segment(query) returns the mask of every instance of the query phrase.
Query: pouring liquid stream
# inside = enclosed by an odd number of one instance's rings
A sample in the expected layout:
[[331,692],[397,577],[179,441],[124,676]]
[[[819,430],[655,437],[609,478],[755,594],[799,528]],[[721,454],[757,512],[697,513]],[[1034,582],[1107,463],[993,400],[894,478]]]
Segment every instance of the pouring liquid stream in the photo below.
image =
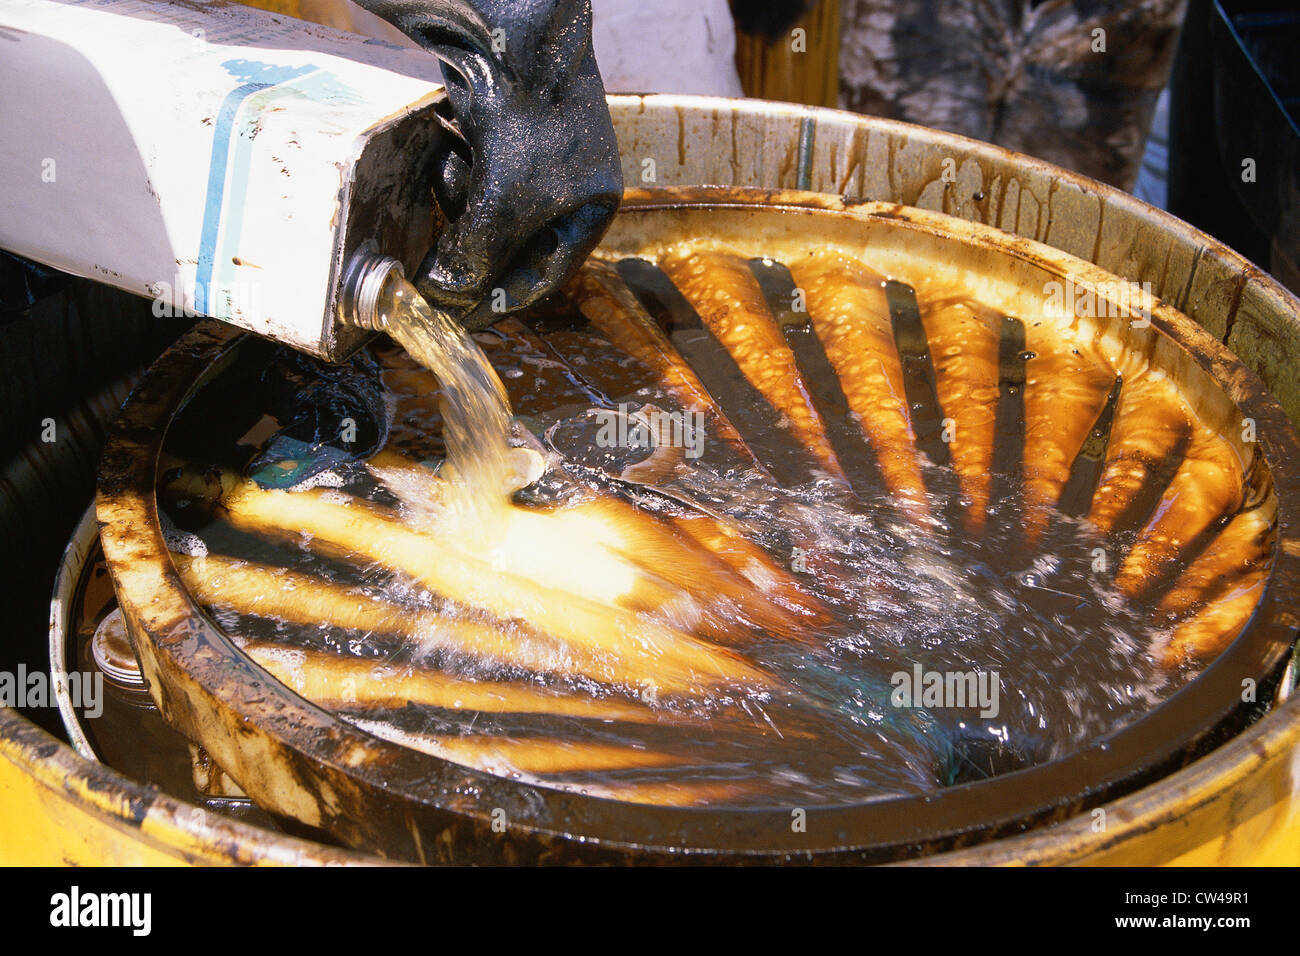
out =
[[508,460],[511,408],[504,386],[479,345],[450,314],[429,304],[407,280],[394,276],[380,305],[380,314],[390,336],[437,378],[441,386],[441,408],[447,459],[439,473],[444,480],[445,499],[441,502],[445,518],[456,522],[464,531],[498,541],[503,532],[510,491],[510,464]]

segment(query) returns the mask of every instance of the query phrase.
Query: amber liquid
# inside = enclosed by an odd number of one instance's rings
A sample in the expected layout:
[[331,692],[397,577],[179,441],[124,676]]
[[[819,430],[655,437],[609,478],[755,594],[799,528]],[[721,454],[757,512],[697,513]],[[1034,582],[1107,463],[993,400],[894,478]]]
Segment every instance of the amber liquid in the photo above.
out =
[[[948,387],[957,350],[935,351],[931,373],[907,359],[953,303],[922,301],[910,327],[896,327],[908,381],[897,397],[916,444],[892,449],[862,440],[875,424],[849,408],[855,387],[835,365],[834,339],[815,323],[787,335],[805,376],[800,388],[779,393],[743,380],[743,365],[698,315],[692,319],[653,274],[623,269],[622,278],[663,334],[658,355],[628,347],[626,315],[599,322],[565,298],[471,337],[404,285],[385,308],[395,346],[374,346],[388,422],[382,452],[334,469],[325,489],[247,492],[275,496],[266,508],[210,507],[164,487],[163,501],[176,525],[199,534],[210,559],[182,567],[219,622],[281,679],[373,734],[493,773],[636,802],[750,806],[834,804],[937,789],[1054,759],[1139,717],[1197,673],[1197,665],[1164,665],[1158,649],[1178,622],[1153,610],[1159,599],[1117,585],[1119,560],[1152,526],[1145,514],[1100,524],[1040,503],[1042,437],[1056,433],[1038,382],[1073,382],[1090,403],[1084,436],[1117,377],[1105,356],[1068,346],[1053,352],[1027,316],[1002,359],[1021,363],[1021,383],[998,397],[998,346],[1007,318],[975,303],[959,316],[970,341],[990,342],[989,485],[975,500],[956,469],[969,449],[933,445],[960,393]],[[702,455],[608,445],[619,416],[644,409],[702,416]],[[789,402],[809,394],[830,435],[820,460],[791,436]],[[522,436],[546,456],[546,474],[524,488],[511,475],[509,447]],[[199,466],[234,461],[228,448],[186,453]],[[309,502],[296,524],[276,519],[289,501]],[[914,496],[890,482],[914,468]],[[695,393],[711,394],[720,407],[691,407]],[[687,383],[680,362],[695,368],[703,388]],[[241,413],[252,422],[268,411],[250,406]]]

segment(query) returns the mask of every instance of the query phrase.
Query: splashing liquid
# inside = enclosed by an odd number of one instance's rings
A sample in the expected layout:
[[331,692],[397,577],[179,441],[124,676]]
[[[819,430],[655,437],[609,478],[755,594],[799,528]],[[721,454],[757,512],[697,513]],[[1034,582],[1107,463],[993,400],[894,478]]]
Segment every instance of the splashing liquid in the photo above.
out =
[[508,503],[511,486],[508,455],[511,409],[504,385],[477,343],[450,314],[429,304],[407,280],[395,275],[380,303],[380,315],[391,337],[437,378],[441,386],[441,407],[447,459],[440,472],[448,493],[444,503],[450,518],[476,525],[478,534],[500,535],[503,524],[502,512]]
[[[385,448],[323,487],[263,490],[229,471],[219,503],[203,475],[234,458],[217,447],[182,451],[198,468],[159,492],[178,528],[202,536],[203,552],[175,559],[188,587],[258,664],[343,719],[409,747],[515,779],[642,803],[769,806],[850,803],[893,793],[920,793],[1054,759],[1141,716],[1196,674],[1159,651],[1219,595],[1217,582],[1253,587],[1268,546],[1269,513],[1241,509],[1230,450],[1191,414],[1165,378],[1056,333],[1049,324],[934,294],[914,299],[856,262],[828,262],[803,279],[812,313],[781,312],[792,278],[770,264],[715,256],[701,267],[691,259],[665,263],[676,284],[645,265],[589,263],[572,288],[582,308],[535,309],[474,337],[400,281],[380,307],[399,349],[373,345],[391,415]],[[708,430],[702,458],[665,445],[643,462],[634,448],[606,448],[593,428],[625,407],[702,415]],[[512,463],[512,406],[550,446],[544,478],[520,483]],[[1102,424],[1119,376],[1124,390],[1100,477],[1069,457]],[[1216,493],[1199,511],[1206,531],[1184,546],[1162,533],[1161,516]],[[1136,468],[1163,468],[1167,448],[1184,449],[1154,494],[1126,491]],[[923,452],[949,414],[961,420],[949,459]],[[786,435],[788,421],[821,439],[815,462]],[[960,692],[959,700],[922,694],[936,674]],[[712,325],[711,296],[731,289],[736,302]],[[1200,553],[1200,565],[1170,588],[1159,582]],[[790,379],[765,378],[786,342]],[[1078,484],[1101,488],[1089,514]],[[266,413],[250,407],[246,428]]]

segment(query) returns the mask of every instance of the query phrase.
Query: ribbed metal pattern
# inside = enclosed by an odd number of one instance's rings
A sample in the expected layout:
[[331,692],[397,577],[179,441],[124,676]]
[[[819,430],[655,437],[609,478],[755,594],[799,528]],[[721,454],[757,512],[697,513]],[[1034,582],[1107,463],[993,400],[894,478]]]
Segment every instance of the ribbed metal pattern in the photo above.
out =
[[[509,389],[527,367],[548,370],[515,394],[516,411],[528,416],[613,400],[653,381],[680,407],[700,412],[737,461],[789,488],[827,479],[860,512],[900,522],[998,576],[1026,575],[1029,594],[1070,603],[1069,585],[1037,559],[1097,544],[1103,560],[1093,570],[1170,629],[1169,642],[1151,650],[1169,671],[1207,664],[1246,623],[1261,591],[1274,531],[1268,506],[1246,501],[1246,483],[1227,442],[1198,424],[1162,375],[1145,368],[1119,368],[1035,316],[1009,316],[964,298],[931,299],[840,252],[787,263],[714,249],[590,263],[569,288],[567,301],[504,322],[484,342]],[[164,487],[164,499],[200,500],[227,530],[208,537],[216,553],[174,559],[191,592],[239,634],[252,658],[300,693],[375,734],[482,770],[523,773],[556,786],[652,804],[762,804],[768,783],[737,773],[759,753],[778,765],[803,768],[809,739],[819,740],[815,763],[855,764],[861,742],[835,737],[818,708],[782,702],[779,726],[757,721],[745,708],[713,714],[705,740],[696,721],[672,717],[621,696],[629,685],[678,699],[780,691],[781,683],[748,655],[771,637],[797,647],[836,613],[797,573],[751,542],[735,539],[735,527],[704,512],[635,512],[614,492],[586,510],[592,528],[619,539],[619,554],[647,565],[668,588],[627,595],[595,614],[580,591],[518,591],[522,579],[498,574],[453,538],[413,538],[399,516],[362,500],[262,490],[229,474],[215,487],[199,470]],[[426,665],[374,668],[438,625],[434,615],[363,589],[375,567],[406,577],[487,624],[481,632],[449,624],[453,649],[484,662],[505,660],[515,678],[485,686]],[[379,349],[386,382],[398,397],[388,449],[368,463],[381,482],[399,475],[407,490],[433,481],[415,463],[443,452],[433,434],[436,383],[399,351]],[[951,742],[879,752],[899,768],[891,785],[904,792],[984,778],[1051,758],[1026,739],[994,749],[958,733]],[[734,619],[701,618],[690,632],[668,629],[652,658],[603,656],[638,629],[635,616],[671,598],[736,608]],[[564,669],[530,654],[520,628],[567,648]],[[282,549],[306,530],[313,562],[285,577],[275,563],[301,561]],[[655,486],[653,467],[625,469],[628,487]],[[556,674],[584,681],[556,691]],[[549,607],[510,601],[516,590]],[[542,713],[561,721],[544,730],[535,722]],[[758,563],[766,588],[745,576]],[[347,634],[367,634],[359,652]]]

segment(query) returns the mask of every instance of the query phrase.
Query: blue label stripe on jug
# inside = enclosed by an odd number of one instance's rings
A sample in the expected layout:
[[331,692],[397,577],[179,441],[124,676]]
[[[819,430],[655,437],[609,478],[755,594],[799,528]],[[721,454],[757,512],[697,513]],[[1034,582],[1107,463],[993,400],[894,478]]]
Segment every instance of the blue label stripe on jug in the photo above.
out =
[[242,106],[248,98],[259,92],[317,69],[313,66],[297,67],[279,66],[241,59],[223,62],[223,67],[237,79],[246,81],[226,94],[217,116],[206,191],[197,262],[194,309],[201,314],[210,314],[209,288],[213,280],[216,250],[226,198],[225,187],[235,120]]
[[[360,101],[360,95],[331,72],[323,70],[313,70],[246,99],[240,110],[246,118],[232,127],[237,130],[232,142],[228,194],[241,200],[227,204],[223,227],[220,232],[215,263],[211,276],[213,290],[229,289],[233,287],[235,268],[233,255],[237,254],[243,223],[252,164],[254,135],[261,112],[278,100],[291,96],[306,97],[315,101],[337,106],[351,105]],[[229,318],[227,303],[211,301],[213,297],[208,298],[216,310],[212,314],[219,318]]]

